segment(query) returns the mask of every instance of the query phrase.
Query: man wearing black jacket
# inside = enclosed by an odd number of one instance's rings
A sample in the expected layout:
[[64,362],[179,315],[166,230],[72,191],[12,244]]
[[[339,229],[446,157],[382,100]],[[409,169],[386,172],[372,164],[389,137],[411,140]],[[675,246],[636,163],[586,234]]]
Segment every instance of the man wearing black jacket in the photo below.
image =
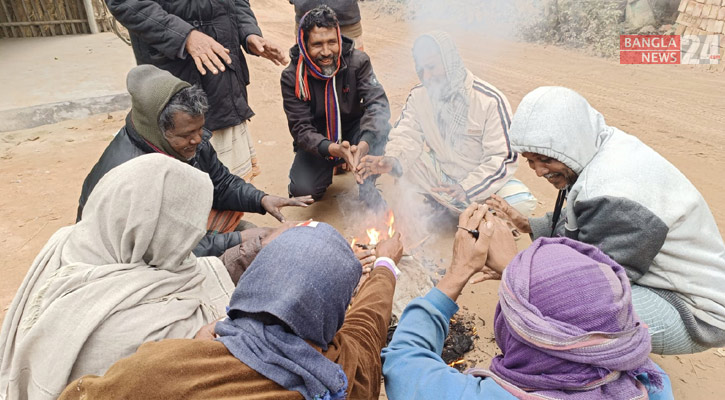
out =
[[[333,167],[345,163],[352,172],[365,154],[382,154],[389,130],[390,109],[385,92],[375,75],[369,58],[365,53],[355,49],[351,40],[341,35],[336,15],[329,7],[321,5],[308,12],[301,20],[296,45],[289,51],[293,62],[282,72],[281,81],[284,109],[287,116],[289,128],[294,140],[295,158],[291,168],[289,190],[290,196],[311,195],[316,200],[321,198],[332,181]],[[371,206],[379,206],[382,200],[374,186],[374,176],[363,181],[357,174],[356,179],[360,185],[360,197]]]
[[[289,199],[266,194],[230,172],[217,158],[216,152],[209,142],[210,132],[204,127],[204,113],[208,107],[205,93],[197,86],[192,86],[167,72],[150,65],[142,65],[132,69],[127,76],[127,85],[132,101],[132,108],[126,119],[126,125],[117,133],[84,181],[76,220],[81,220],[83,208],[94,187],[107,172],[116,166],[141,155],[156,152],[168,155],[208,173],[214,187],[213,209],[222,211],[251,212],[263,214],[268,212],[281,221],[285,220],[279,209],[286,206],[305,206],[312,203],[312,198],[308,197]],[[237,232],[207,234],[193,251],[198,256],[221,256],[226,250],[241,244],[245,234]],[[250,235],[261,235],[258,229],[246,233]],[[260,237],[249,237],[258,243]]]
[[220,160],[233,173],[248,181],[259,173],[256,163],[256,157],[247,123],[254,115],[247,101],[247,86],[250,81],[248,66],[242,49],[250,54],[265,57],[279,65],[285,65],[287,61],[282,49],[264,38],[249,4],[249,0],[210,0],[206,1],[174,0],[106,0],[109,10],[120,23],[129,30],[133,50],[138,64],[151,64],[168,71],[184,81],[201,86],[208,97],[210,107],[205,117],[205,127],[213,133],[211,142]]

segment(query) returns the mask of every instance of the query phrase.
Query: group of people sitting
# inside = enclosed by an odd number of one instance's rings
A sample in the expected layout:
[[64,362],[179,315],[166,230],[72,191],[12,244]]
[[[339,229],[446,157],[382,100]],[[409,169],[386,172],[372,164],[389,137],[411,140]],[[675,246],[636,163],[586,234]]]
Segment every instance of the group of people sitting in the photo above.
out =
[[[333,10],[321,5],[302,15],[290,65],[282,72],[282,93],[296,152],[290,173],[289,198],[268,195],[231,172],[218,158],[205,122],[207,98],[202,89],[152,65],[138,65],[127,76],[133,106],[124,124],[84,182],[76,224],[59,230],[38,254],[5,316],[0,334],[0,399],[84,399],[115,398],[374,399],[379,396],[382,376],[390,399],[530,398],[555,399],[671,399],[669,376],[650,359],[648,354],[685,354],[725,345],[725,245],[704,198],[680,171],[640,140],[606,124],[603,116],[575,91],[558,87],[539,87],[524,98],[513,117],[505,95],[466,69],[449,35],[436,32],[419,37],[412,49],[421,84],[412,90],[397,123],[390,129],[388,102],[366,55],[342,35]],[[356,252],[334,227],[318,221],[283,221],[282,206],[306,206],[323,196],[336,167],[344,165],[356,176],[362,198],[377,208],[375,177],[387,172],[459,217],[450,265],[436,287],[406,306],[390,343],[386,343],[394,295],[403,249],[400,233],[378,244],[368,269],[368,253]],[[459,372],[444,363],[440,354],[459,295],[468,282],[501,279],[493,329],[500,352],[487,368]],[[537,200],[514,176],[518,155],[560,191],[553,213],[531,218]],[[285,223],[275,228],[249,228],[239,221],[243,212],[269,213]],[[519,253],[512,230],[530,234],[534,243]]]

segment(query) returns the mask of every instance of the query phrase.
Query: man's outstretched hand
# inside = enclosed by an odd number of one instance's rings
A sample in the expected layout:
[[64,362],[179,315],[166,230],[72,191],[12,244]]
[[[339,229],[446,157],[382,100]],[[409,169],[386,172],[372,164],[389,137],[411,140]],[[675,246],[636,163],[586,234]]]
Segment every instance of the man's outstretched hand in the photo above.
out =
[[350,150],[353,156],[352,163],[350,166],[350,170],[354,173],[356,180],[358,184],[362,184],[364,180],[359,172],[358,172],[361,159],[367,155],[369,151],[369,144],[365,141],[361,141],[356,145],[352,145]]
[[492,194],[490,198],[486,200],[486,204],[497,212],[497,215],[502,218],[508,220],[522,233],[531,233],[531,227],[528,218],[514,208],[505,200],[500,195]]
[[[348,141],[343,141],[340,143],[331,143],[328,150],[331,156],[343,159],[348,166],[352,167],[354,162],[354,156],[352,152],[352,147]],[[354,171],[354,169],[351,170]]]
[[387,257],[393,260],[397,265],[402,257],[403,253],[403,245],[401,240],[401,236],[399,232],[397,232],[390,238],[383,240],[377,244],[376,249],[376,257]]
[[291,198],[284,198],[272,195],[266,195],[261,199],[261,204],[264,209],[274,217],[281,222],[287,221],[279,209],[289,206],[306,207],[309,205],[314,203],[314,199],[310,195]]
[[225,71],[225,63],[229,65],[233,62],[228,55],[230,51],[211,37],[203,33],[193,29],[189,34],[186,41],[185,48],[188,53],[193,59],[199,72],[205,76],[207,69],[216,75],[221,71]]
[[364,180],[373,175],[380,175],[386,173],[390,173],[394,168],[397,161],[395,158],[386,156],[380,156],[366,155],[361,158],[356,170],[356,174],[359,175],[361,180]]
[[270,41],[258,35],[252,34],[247,37],[247,45],[250,52],[261,57],[269,59],[276,65],[287,65],[289,61],[281,47]]

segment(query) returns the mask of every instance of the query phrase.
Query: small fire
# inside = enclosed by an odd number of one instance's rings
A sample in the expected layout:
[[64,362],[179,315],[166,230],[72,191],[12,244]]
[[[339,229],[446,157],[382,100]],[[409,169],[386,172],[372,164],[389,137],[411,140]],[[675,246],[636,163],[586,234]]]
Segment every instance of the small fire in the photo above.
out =
[[448,364],[448,366],[453,367],[462,364],[466,362],[466,360],[462,358],[461,359],[454,361]]
[[366,230],[367,235],[369,239],[369,245],[376,245],[380,240],[380,233],[377,229],[373,228],[371,228]]
[[[394,215],[392,210],[388,210],[386,217],[386,221],[387,231],[383,227],[380,231],[375,227],[371,227],[365,230],[368,237],[368,244],[357,244],[361,247],[370,246],[374,246],[378,244],[381,240],[393,237],[395,230],[393,226],[395,221]],[[355,247],[358,242],[361,242],[361,240],[357,238],[353,238],[351,242],[351,247]],[[387,233],[387,236],[384,235]]]

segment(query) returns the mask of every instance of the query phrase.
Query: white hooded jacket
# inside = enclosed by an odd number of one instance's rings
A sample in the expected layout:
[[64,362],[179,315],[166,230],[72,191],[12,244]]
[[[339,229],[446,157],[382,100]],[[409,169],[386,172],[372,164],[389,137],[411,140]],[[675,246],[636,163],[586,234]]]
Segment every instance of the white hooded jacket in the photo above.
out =
[[[572,90],[559,87],[540,87],[527,95],[522,101],[513,119],[510,131],[512,146],[515,151],[538,153],[560,161],[580,176],[568,189],[567,206],[562,212],[563,224],[558,224],[555,232],[598,247],[627,269],[631,281],[654,290],[677,308],[694,340],[703,345],[720,346],[725,342],[725,246],[709,207],[700,193],[676,167],[637,138],[606,124],[602,115],[590,106],[584,98]],[[530,220],[534,237],[551,235],[551,214],[545,217]]]

